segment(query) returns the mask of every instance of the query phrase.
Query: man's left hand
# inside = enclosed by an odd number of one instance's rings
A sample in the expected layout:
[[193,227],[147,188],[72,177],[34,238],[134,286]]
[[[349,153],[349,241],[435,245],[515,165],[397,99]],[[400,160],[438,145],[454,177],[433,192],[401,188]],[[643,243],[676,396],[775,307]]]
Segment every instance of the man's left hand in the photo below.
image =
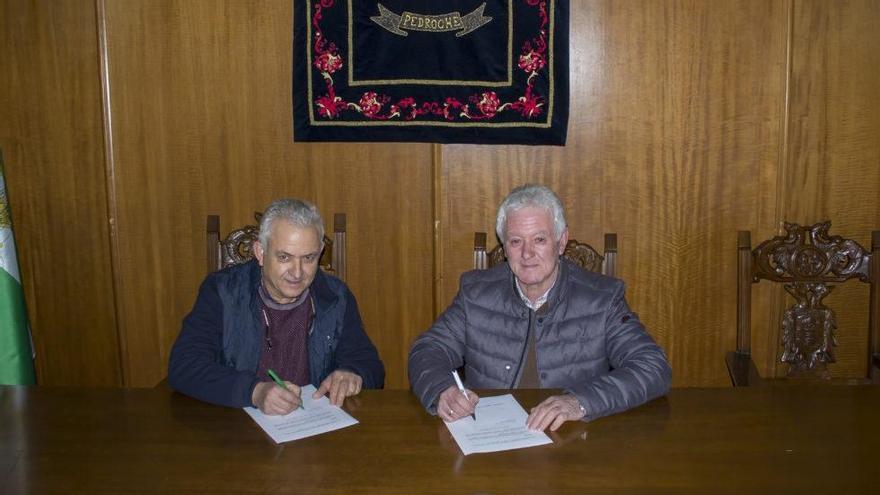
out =
[[336,370],[329,375],[321,384],[313,395],[314,400],[327,393],[329,401],[336,406],[341,406],[346,397],[356,395],[361,391],[362,383],[362,378],[358,375],[352,372],[343,370]]
[[566,421],[580,420],[586,415],[578,400],[575,396],[567,394],[549,397],[532,409],[527,419],[527,427],[532,430],[543,431],[549,426],[551,431],[555,431]]

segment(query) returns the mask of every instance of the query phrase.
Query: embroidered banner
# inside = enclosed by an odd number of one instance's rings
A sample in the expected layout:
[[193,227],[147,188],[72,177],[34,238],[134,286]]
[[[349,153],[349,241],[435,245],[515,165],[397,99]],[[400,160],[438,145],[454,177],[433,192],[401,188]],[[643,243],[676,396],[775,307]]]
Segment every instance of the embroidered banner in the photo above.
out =
[[295,141],[407,141],[452,143],[527,144],[565,145],[568,115],[568,0],[294,0],[293,108]]

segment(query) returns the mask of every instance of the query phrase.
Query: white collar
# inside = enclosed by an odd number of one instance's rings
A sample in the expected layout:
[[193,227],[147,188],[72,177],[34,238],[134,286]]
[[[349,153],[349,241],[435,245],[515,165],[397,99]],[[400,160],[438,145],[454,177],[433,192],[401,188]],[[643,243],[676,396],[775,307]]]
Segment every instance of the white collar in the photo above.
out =
[[550,288],[544,293],[533,303],[531,301],[524,293],[520,286],[519,280],[515,277],[515,286],[518,294],[526,306],[535,311],[541,308],[546,302],[549,296],[549,294],[557,282],[559,277],[558,268],[557,271],[556,278]]

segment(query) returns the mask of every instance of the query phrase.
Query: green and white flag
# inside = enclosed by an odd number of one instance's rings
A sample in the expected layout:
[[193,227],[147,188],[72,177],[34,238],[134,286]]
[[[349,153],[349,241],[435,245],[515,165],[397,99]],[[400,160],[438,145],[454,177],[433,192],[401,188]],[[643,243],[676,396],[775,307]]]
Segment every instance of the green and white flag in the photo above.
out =
[[28,385],[36,383],[33,362],[33,354],[21,281],[16,254],[16,248],[12,228],[11,214],[7,197],[4,178],[2,156],[0,156],[0,384],[13,385]]

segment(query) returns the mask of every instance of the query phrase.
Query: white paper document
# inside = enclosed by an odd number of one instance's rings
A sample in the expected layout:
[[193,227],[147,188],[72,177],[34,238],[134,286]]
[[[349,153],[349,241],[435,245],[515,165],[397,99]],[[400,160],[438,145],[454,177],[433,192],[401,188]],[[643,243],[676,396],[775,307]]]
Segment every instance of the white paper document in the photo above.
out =
[[356,419],[345,412],[339,407],[331,405],[326,396],[322,396],[318,399],[312,399],[312,394],[317,390],[312,384],[301,388],[303,407],[283,416],[269,416],[252,407],[243,408],[254,420],[277,444],[300,439],[344,428],[359,423]]
[[511,394],[491,397],[481,397],[475,411],[476,421],[467,416],[454,422],[446,422],[447,427],[464,454],[492,452],[537,446],[552,443],[551,439],[542,432],[529,430],[526,426],[527,413]]

